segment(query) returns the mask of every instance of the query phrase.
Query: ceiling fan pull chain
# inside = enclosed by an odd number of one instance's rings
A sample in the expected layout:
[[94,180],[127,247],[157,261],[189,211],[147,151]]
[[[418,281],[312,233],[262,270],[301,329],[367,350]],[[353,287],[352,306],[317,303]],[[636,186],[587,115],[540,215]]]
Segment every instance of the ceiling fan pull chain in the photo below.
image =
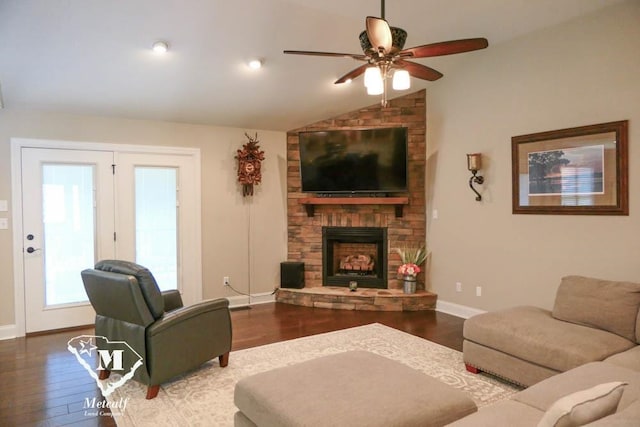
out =
[[385,65],[382,66],[383,78],[383,92],[382,96],[381,105],[382,108],[386,108],[388,104],[388,100],[387,95],[388,91],[387,84],[388,67]]
[[385,0],[381,0],[381,18],[384,19],[385,19]]

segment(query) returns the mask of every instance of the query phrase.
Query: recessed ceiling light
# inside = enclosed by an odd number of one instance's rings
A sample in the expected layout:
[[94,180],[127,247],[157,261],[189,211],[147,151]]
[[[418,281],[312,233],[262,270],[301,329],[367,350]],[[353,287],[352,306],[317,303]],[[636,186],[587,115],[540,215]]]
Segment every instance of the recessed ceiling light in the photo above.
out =
[[152,46],[152,50],[156,53],[162,54],[167,52],[169,47],[167,42],[163,41],[156,41]]
[[260,69],[262,66],[262,61],[258,59],[255,59],[248,62],[248,66],[253,69]]

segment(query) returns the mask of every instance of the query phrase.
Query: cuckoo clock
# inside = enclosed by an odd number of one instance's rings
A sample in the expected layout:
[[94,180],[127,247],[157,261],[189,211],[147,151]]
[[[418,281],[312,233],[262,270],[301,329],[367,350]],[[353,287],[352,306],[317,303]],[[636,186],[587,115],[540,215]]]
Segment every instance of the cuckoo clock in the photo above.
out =
[[245,135],[248,139],[250,141],[243,145],[242,149],[237,150],[238,169],[237,173],[239,183],[242,184],[243,190],[243,196],[253,195],[253,184],[258,185],[261,181],[261,161],[264,160],[264,151],[261,151],[258,145],[257,133],[253,138],[245,132]]

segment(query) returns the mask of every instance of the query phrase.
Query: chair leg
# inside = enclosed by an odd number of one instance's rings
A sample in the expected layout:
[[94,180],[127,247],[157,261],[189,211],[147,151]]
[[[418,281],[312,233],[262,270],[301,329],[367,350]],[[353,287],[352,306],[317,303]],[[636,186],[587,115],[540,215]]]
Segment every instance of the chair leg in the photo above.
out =
[[219,356],[219,362],[221,367],[225,367],[228,365],[229,357],[229,352]]
[[481,371],[478,368],[471,365],[465,363],[465,367],[467,371],[474,374],[477,374]]
[[146,399],[149,400],[154,398],[158,395],[159,391],[160,385],[149,385],[148,388],[146,396]]
[[98,376],[99,380],[104,380],[110,377],[110,370],[104,369],[102,370],[100,370]]

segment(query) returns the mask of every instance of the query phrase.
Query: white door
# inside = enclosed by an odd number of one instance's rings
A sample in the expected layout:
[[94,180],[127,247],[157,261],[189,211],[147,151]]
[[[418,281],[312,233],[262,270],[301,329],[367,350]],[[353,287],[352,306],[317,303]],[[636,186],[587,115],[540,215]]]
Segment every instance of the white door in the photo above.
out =
[[24,308],[17,309],[17,313],[24,313],[26,333],[93,324],[95,313],[87,300],[79,272],[103,259],[121,259],[136,262],[148,268],[155,276],[161,289],[179,289],[186,305],[201,301],[200,174],[199,155],[193,149],[167,153],[167,149],[159,148],[160,153],[148,149],[141,153],[133,153],[119,146],[103,145],[91,151],[93,144],[85,143],[81,149],[67,148],[57,149],[20,146],[21,211],[22,215],[23,286]]
[[190,155],[139,153],[116,153],[116,186],[117,190],[116,227],[118,231],[116,242],[116,250],[120,258],[130,260],[147,267],[153,274],[161,290],[179,289],[185,304],[191,304],[200,300],[201,296],[198,248],[200,244],[199,228],[198,201],[199,180],[196,175],[197,167],[194,157]]
[[30,148],[22,148],[23,251],[26,333],[90,324],[94,322],[95,313],[89,303],[81,280],[80,271],[92,267],[97,259],[115,257],[113,236],[114,228],[112,152]]

